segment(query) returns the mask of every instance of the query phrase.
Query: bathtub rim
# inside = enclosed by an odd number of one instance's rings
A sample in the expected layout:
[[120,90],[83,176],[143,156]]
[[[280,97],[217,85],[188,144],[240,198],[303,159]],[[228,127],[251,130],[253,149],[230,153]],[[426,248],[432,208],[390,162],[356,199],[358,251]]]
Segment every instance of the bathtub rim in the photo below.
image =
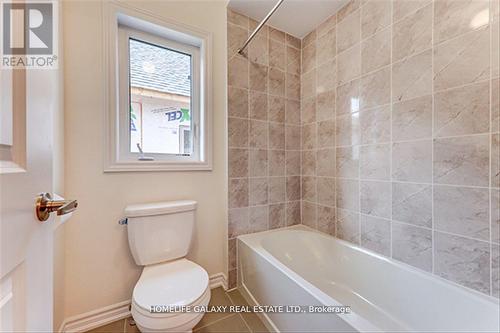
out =
[[[311,232],[321,237],[336,241],[345,246],[384,261],[401,269],[408,271],[412,274],[417,274],[418,277],[437,283],[441,286],[448,288],[453,288],[459,293],[468,297],[473,296],[478,297],[481,302],[492,304],[498,307],[500,306],[500,299],[494,296],[485,294],[447,279],[441,277],[433,273],[427,272],[395,259],[387,257],[353,243],[338,238],[304,225],[296,225],[249,234],[241,235],[236,238],[253,250],[263,259],[275,267],[282,273],[305,290],[309,294],[320,302],[325,305],[343,305],[320,289],[289,268],[271,253],[263,247],[261,240],[267,235],[283,231],[292,231]],[[369,331],[380,330],[378,327],[371,323],[355,312],[351,312],[349,317],[340,315],[340,317],[353,327],[361,331]],[[238,286],[244,286],[242,281],[240,281],[240,274],[238,271]],[[395,321],[405,327],[407,326],[395,319]]]

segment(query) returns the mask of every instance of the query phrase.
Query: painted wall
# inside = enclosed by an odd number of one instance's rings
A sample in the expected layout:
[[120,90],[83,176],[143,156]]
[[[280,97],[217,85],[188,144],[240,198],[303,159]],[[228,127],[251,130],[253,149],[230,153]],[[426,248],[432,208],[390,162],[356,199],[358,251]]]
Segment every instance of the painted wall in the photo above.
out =
[[384,255],[489,295],[499,297],[499,93],[499,0],[352,1],[302,39],[302,212],[302,223],[329,233]]
[[129,299],[141,271],[135,264],[129,252],[126,228],[117,224],[126,204],[185,199],[193,199],[199,202],[194,240],[189,258],[200,264],[211,274],[226,271],[226,153],[226,1],[137,1],[130,4],[164,17],[213,32],[213,125],[214,141],[213,172],[171,172],[103,173],[104,109],[103,55],[102,48],[103,29],[101,1],[68,1],[63,4],[65,75],[65,158],[66,165],[65,196],[79,200],[78,211],[65,227],[65,316],[69,317]]

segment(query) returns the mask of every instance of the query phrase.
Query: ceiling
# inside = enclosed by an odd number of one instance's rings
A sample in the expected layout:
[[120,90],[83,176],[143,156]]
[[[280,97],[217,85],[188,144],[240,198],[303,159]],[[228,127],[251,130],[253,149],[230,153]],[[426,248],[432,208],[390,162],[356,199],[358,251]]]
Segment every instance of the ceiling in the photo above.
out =
[[[266,24],[300,38],[305,37],[308,33],[316,28],[321,23],[343,6],[348,0],[285,0]],[[231,9],[254,19],[260,22],[269,12],[279,0],[230,0],[228,5]]]

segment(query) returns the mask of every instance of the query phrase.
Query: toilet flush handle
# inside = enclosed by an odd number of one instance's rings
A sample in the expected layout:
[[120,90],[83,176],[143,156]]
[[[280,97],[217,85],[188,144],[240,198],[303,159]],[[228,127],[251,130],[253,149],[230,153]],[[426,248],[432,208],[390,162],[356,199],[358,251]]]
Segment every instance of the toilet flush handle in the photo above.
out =
[[128,220],[127,218],[123,218],[122,220],[121,218],[118,222],[119,225],[126,225],[128,224]]

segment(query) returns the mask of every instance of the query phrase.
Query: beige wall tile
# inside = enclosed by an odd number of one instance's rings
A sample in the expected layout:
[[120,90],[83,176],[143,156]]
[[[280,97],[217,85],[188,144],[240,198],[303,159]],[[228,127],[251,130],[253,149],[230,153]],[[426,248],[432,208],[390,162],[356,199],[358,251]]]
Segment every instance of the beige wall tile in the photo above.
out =
[[286,76],[286,97],[295,100],[299,100],[300,98],[301,87],[300,86],[300,77],[296,75],[287,73]]
[[284,150],[285,148],[285,125],[280,123],[269,123],[269,149],[279,149]]
[[393,105],[392,120],[392,137],[394,141],[408,140],[428,138],[432,138],[432,96],[429,95],[398,103]]
[[360,190],[360,213],[383,218],[391,218],[391,209],[392,205],[391,198],[391,183],[387,182],[369,181],[361,181]]
[[388,28],[383,30],[372,36],[366,39],[362,43],[362,53],[361,57],[362,69],[362,74],[368,73],[390,64],[391,58],[391,29]]
[[248,30],[239,26],[228,23],[227,35],[228,45],[228,57],[231,57],[237,54],[237,52],[246,40],[248,36]]
[[287,99],[285,105],[285,122],[288,124],[294,124],[298,125],[301,123],[300,108],[300,102],[295,100]]
[[317,158],[316,154],[316,150],[303,150],[301,154],[301,174],[302,176],[307,175],[311,176],[312,175],[316,175]]
[[286,162],[285,160],[286,174],[288,176],[296,176],[301,174],[301,152],[299,151],[286,151],[285,154]]
[[267,120],[268,106],[268,98],[267,94],[255,91],[249,90],[249,117],[253,119],[263,120]]
[[491,80],[491,132],[500,132],[500,79],[498,78]]
[[355,179],[359,178],[359,146],[353,146],[351,147],[342,147],[336,149],[336,176],[343,178],[351,178]]
[[399,62],[393,64],[392,74],[393,102],[408,100],[414,98],[431,94],[432,90],[432,52],[429,50],[405,59]]
[[391,78],[391,71],[389,66],[374,73],[365,76],[361,78],[360,85],[360,108],[361,110],[378,106],[390,103],[391,95],[391,86],[390,82]]
[[269,226],[268,219],[269,214],[268,211],[268,205],[263,206],[249,207],[249,232],[252,233],[268,230]]
[[286,178],[284,177],[273,177],[269,178],[269,202],[272,203],[281,203],[286,201]]
[[359,211],[359,180],[337,179],[336,182],[336,204],[337,208],[345,209],[353,211]]
[[360,76],[361,72],[361,57],[360,44],[357,45],[339,54],[337,58],[337,81],[339,85],[344,84]]
[[268,96],[268,120],[276,122],[283,123],[285,122],[286,102],[284,97],[274,96]]
[[237,177],[248,177],[248,150],[244,149],[231,149],[230,147],[228,154],[228,160],[229,158],[228,167],[229,171],[228,172],[230,178]]
[[269,150],[268,153],[268,158],[269,168],[268,172],[269,176],[285,176],[285,158],[286,154],[285,150]]
[[267,93],[268,70],[268,67],[266,66],[251,62],[249,66],[249,86],[251,90]]
[[356,10],[337,24],[337,50],[339,53],[344,51],[350,48],[354,45],[360,42],[361,38],[361,27],[360,23],[361,21],[360,10]]
[[269,66],[277,68],[283,71],[285,71],[286,67],[285,66],[286,62],[285,61],[285,45],[284,43],[278,42],[270,38],[269,43]]
[[393,21],[395,22],[414,12],[420,8],[432,2],[432,0],[406,0],[402,1],[393,1]]
[[301,177],[299,176],[288,176],[286,179],[286,190],[287,200],[289,201],[293,201],[300,200],[301,194],[301,185],[300,181]]
[[263,28],[254,38],[248,45],[248,58],[251,62],[256,63],[267,66],[269,65],[269,42]]
[[372,144],[386,142],[390,141],[391,137],[391,110],[389,104],[381,107],[378,107],[360,112],[360,122],[361,144]]
[[317,152],[317,176],[335,177],[335,149],[331,148],[326,148],[324,149],[319,149]]
[[360,108],[360,94],[359,79],[356,79],[337,88],[337,96],[336,111],[337,115],[348,114],[358,112]]
[[267,162],[268,158],[267,154],[267,150],[261,149],[249,149],[249,176],[254,177],[260,177],[267,176]]
[[391,24],[391,10],[392,0],[369,0],[364,3],[362,10],[361,25],[362,39],[366,38],[374,34],[383,29]]
[[317,229],[317,206],[315,203],[311,203],[306,201],[302,201],[302,224],[303,224],[310,227],[314,229]]
[[317,139],[318,140],[317,144],[318,148],[331,148],[335,146],[335,122],[332,120],[325,120],[327,121],[322,121],[317,124],[318,128],[317,127],[318,132]]
[[360,231],[359,220],[359,213],[345,210],[337,208],[336,212],[337,214],[337,219],[336,223],[337,231],[337,237],[355,244],[360,244],[360,236],[359,229]]
[[391,156],[391,148],[390,144],[386,143],[387,144],[369,145],[360,147],[360,179],[385,180],[390,180]]
[[229,147],[248,147],[248,119],[232,118],[228,118],[228,143]]
[[391,232],[390,221],[370,216],[364,215],[360,215],[361,233],[361,245],[368,249],[386,256],[390,256],[390,244],[391,240],[390,236]]
[[399,221],[418,226],[432,228],[432,186],[430,185],[405,183],[400,183],[392,182],[392,216],[393,220]]
[[229,209],[228,238],[233,238],[248,232],[248,222],[249,212],[247,207],[244,208],[241,208]]
[[360,140],[360,134],[359,113],[350,114],[341,116],[336,118],[336,122],[335,141],[337,146],[348,146],[355,145],[359,144]]
[[248,118],[248,89],[242,89],[229,86],[228,89],[228,113],[229,117],[233,117]]
[[491,224],[491,240],[496,243],[500,243],[500,189],[490,189],[491,201],[491,210],[490,214]]
[[432,182],[432,140],[427,140],[408,142],[394,143],[392,150],[392,179],[399,181],[407,181],[425,183]]
[[301,223],[301,208],[300,201],[295,201],[293,202],[287,202],[286,205],[286,225],[289,226],[296,225]]
[[249,147],[267,149],[268,143],[268,124],[266,121],[250,120],[249,123],[249,133],[248,131],[249,142],[248,140]]
[[269,229],[272,229],[281,228],[286,226],[286,204],[284,203],[279,203],[281,204],[277,204],[269,205]]
[[337,12],[337,20],[338,24],[340,22],[350,14],[356,10],[360,7],[361,1],[359,0],[349,0],[349,2]]
[[414,226],[397,223],[393,223],[392,226],[392,254],[393,258],[429,272],[432,272],[432,230],[420,228]]
[[326,33],[322,36],[318,38],[317,45],[317,50],[316,54],[317,58],[317,65],[320,65],[326,62],[330,61],[335,58],[336,54],[336,32],[334,28]]
[[312,176],[303,176],[301,179],[302,183],[301,184],[301,196],[302,200],[305,200],[311,202],[316,202],[316,177]]
[[315,68],[316,66],[316,43],[311,43],[303,48],[302,51],[302,60],[301,65],[302,69],[302,73],[306,73]]
[[335,236],[336,227],[336,223],[335,208],[331,207],[317,205],[317,227],[319,231],[326,233],[330,235]]
[[331,207],[335,207],[335,178],[331,177],[317,177],[317,200],[318,204]]
[[235,56],[229,60],[228,65],[228,85],[241,88],[249,88],[249,66],[248,61],[244,58],[240,56]]
[[300,150],[301,146],[301,128],[300,126],[290,125],[286,125],[285,128],[285,139],[286,149],[289,150]]
[[311,97],[307,99],[302,99],[301,104],[301,116],[300,116],[302,124],[307,124],[316,121],[316,99],[315,97]]
[[248,179],[244,178],[229,179],[229,208],[233,208],[246,207],[248,206]]
[[286,46],[286,71],[291,74],[300,75],[301,71],[301,52],[300,50],[290,46]]

